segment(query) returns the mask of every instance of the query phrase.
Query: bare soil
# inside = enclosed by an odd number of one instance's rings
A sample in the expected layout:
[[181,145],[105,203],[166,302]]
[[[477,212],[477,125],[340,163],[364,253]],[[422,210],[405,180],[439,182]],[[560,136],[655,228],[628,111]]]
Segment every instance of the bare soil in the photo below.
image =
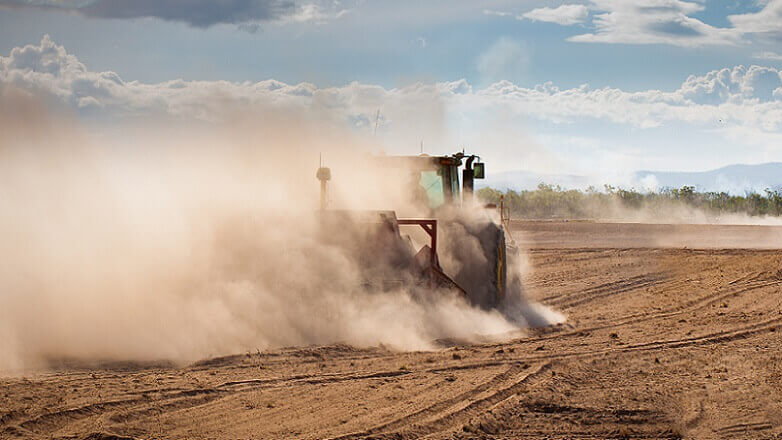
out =
[[625,225],[578,222],[518,222],[512,227],[530,259],[526,285],[530,296],[565,313],[569,323],[552,328],[529,331],[501,344],[452,345],[435,352],[397,353],[382,347],[360,349],[343,345],[298,347],[209,359],[187,366],[122,362],[87,365],[63,361],[50,371],[0,380],[0,438],[52,439],[168,438],[185,439],[303,438],[558,439],[583,438],[782,438],[782,252],[773,249],[782,229],[765,227]]

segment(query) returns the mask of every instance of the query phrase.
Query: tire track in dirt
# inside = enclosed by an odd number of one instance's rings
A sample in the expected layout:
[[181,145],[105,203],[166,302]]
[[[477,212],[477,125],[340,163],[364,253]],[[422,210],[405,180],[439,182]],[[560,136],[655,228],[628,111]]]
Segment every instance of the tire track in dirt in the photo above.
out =
[[126,399],[122,400],[109,401],[90,404],[74,408],[45,413],[30,419],[23,421],[15,426],[9,426],[5,428],[13,430],[20,429],[40,435],[56,431],[70,423],[99,415],[116,408],[129,407],[135,405],[143,399]]
[[580,431],[568,430],[566,434],[552,433],[551,431],[537,430],[529,430],[517,431],[511,430],[509,431],[503,431],[501,435],[495,435],[487,436],[485,434],[477,438],[475,435],[455,437],[459,439],[463,438],[472,440],[478,438],[482,439],[503,440],[534,439],[556,440],[554,439],[571,440],[579,439],[588,440],[624,439],[677,440],[682,439],[682,437],[673,433],[642,433],[634,432],[630,435],[622,433],[613,432],[597,433],[586,431]]
[[765,332],[775,332],[782,327],[782,317],[761,321],[751,325],[713,333],[701,336],[663,341],[656,341],[634,344],[623,347],[599,350],[573,351],[566,353],[507,359],[514,361],[531,362],[570,358],[581,358],[609,354],[677,348],[692,346],[702,346],[733,341],[750,337]]
[[[448,413],[441,413],[459,402],[447,401],[433,405],[427,409],[373,428],[364,432],[345,435],[336,439],[352,439],[372,436],[398,438],[419,438],[459,428],[473,417],[486,413],[489,409],[499,407],[503,402],[519,393],[525,386],[529,386],[560,359],[586,358],[598,356],[690,347],[725,343],[782,328],[782,317],[765,320],[735,329],[711,333],[702,336],[664,341],[655,341],[611,349],[564,353],[554,355],[509,359],[503,363],[526,361],[533,362],[546,361],[539,364],[537,368],[513,384],[490,395],[467,404],[464,408]],[[766,430],[771,428],[769,424],[740,424],[724,428],[722,433],[727,434]],[[635,432],[632,437],[645,438],[680,438],[677,434],[667,431],[648,433]],[[487,366],[487,362],[468,365],[461,365],[460,368],[479,368]],[[584,432],[585,438],[603,438],[603,434],[597,434]],[[438,412],[443,415],[433,420],[421,422],[422,418],[436,416]],[[578,437],[578,433],[568,432],[568,438]],[[410,428],[399,431],[406,425]],[[496,365],[497,361],[490,364]]]
[[713,333],[701,336],[668,341],[656,341],[632,345],[624,349],[617,350],[626,352],[630,351],[669,348],[677,348],[689,346],[695,346],[710,345],[718,343],[729,342],[750,337],[765,332],[775,332],[782,327],[782,317],[765,320],[742,328],[718,332]]
[[296,383],[317,384],[403,376],[413,372],[405,370],[403,371],[386,371],[363,374],[301,375],[284,378],[256,379],[226,382],[210,388],[192,389],[167,393],[157,398],[135,398],[101,402],[45,413],[18,423],[13,426],[6,426],[5,429],[19,429],[41,435],[53,432],[71,423],[93,417],[98,417],[119,409],[122,411],[107,416],[109,420],[116,423],[121,423],[151,415],[193,407],[205,404],[234,393],[271,386],[290,386]]
[[[227,392],[212,388],[203,388],[167,393],[156,399],[148,397],[114,400],[94,403],[74,408],[63,409],[44,413],[16,424],[4,427],[5,430],[21,430],[41,435],[52,433],[72,423],[90,418],[103,416],[109,414],[108,418],[113,421],[133,419],[133,414],[150,411],[150,407],[159,408],[178,409],[196,406],[222,397]],[[128,411],[115,414],[110,414],[117,410]]]
[[640,351],[650,351],[693,346],[703,346],[743,339],[766,332],[775,332],[782,327],[782,316],[765,320],[750,325],[695,337],[676,339],[665,341],[653,341],[606,349],[575,351],[545,355],[509,357],[499,360],[463,364],[452,367],[437,368],[437,371],[446,371],[450,369],[469,369],[517,363],[531,363],[569,359],[576,359]]
[[210,390],[207,392],[193,392],[189,396],[180,398],[154,401],[133,408],[108,415],[108,420],[114,423],[125,423],[146,417],[163,414],[180,410],[192,408],[206,404],[224,397],[228,394],[214,390]]
[[[591,293],[599,293],[616,288],[617,289],[623,289],[641,281],[650,281],[654,280],[667,281],[672,281],[672,285],[679,285],[686,284],[690,279],[673,278],[677,275],[683,275],[675,269],[656,272],[646,272],[630,277],[624,277],[621,279],[609,282],[568,293],[548,295],[539,299],[539,301],[558,306],[560,302],[567,303],[566,298],[573,298],[583,296],[587,297]],[[730,282],[729,284],[764,280],[762,272],[752,272]],[[726,264],[724,262],[719,262],[702,268],[697,272],[704,273],[719,269]],[[617,253],[634,251],[632,249],[606,249]],[[593,262],[595,261],[592,256],[584,257],[583,260]],[[773,278],[780,279],[779,273],[774,277],[766,277],[765,279]],[[537,281],[531,281],[529,285],[534,286]],[[616,269],[611,269],[612,273],[616,272]],[[579,253],[583,250],[573,250]],[[635,264],[626,264],[626,266],[632,266]],[[598,271],[601,276],[606,275]],[[534,267],[538,268],[537,263]],[[551,284],[550,280],[546,283]]]
[[474,397],[504,383],[526,369],[526,365],[515,363],[503,372],[495,376],[489,380],[458,395],[448,399],[440,401],[434,404],[422,409],[385,423],[375,426],[360,433],[349,434],[344,436],[338,437],[335,439],[344,439],[361,438],[371,435],[395,430],[412,423],[416,423],[441,413],[449,408],[453,407],[462,402],[470,401]]
[[771,424],[766,422],[761,422],[759,423],[740,423],[724,427],[716,430],[715,433],[722,436],[732,435],[739,434],[747,434],[753,432],[764,431],[773,429],[775,427]]
[[540,298],[540,301],[554,306],[559,301],[565,301],[570,298],[576,297],[585,296],[593,292],[598,293],[616,288],[620,289],[646,279],[650,278],[648,273],[624,279],[614,281],[578,290],[574,292],[556,294]]
[[[486,396],[474,400],[470,399],[500,384],[495,382],[499,379],[501,383],[521,372],[512,366],[506,371],[478,387],[452,399],[440,402],[420,411],[359,433],[353,433],[333,438],[330,440],[343,440],[364,438],[376,436],[380,438],[390,436],[403,439],[412,438],[418,438],[448,430],[456,426],[484,410],[512,396],[531,385],[552,367],[550,363],[542,363],[528,371],[510,385],[493,392]],[[467,405],[450,412],[446,411],[461,403]],[[405,428],[400,431],[396,428]]]
[[282,384],[289,385],[293,382],[297,382],[309,384],[320,384],[359,380],[396,377],[410,374],[414,372],[410,370],[394,370],[360,374],[350,373],[339,373],[304,375],[267,379],[252,379],[226,382],[216,386],[216,388],[246,387],[255,389],[262,388],[266,385],[271,385]]
[[[610,323],[580,328],[570,331],[514,341],[518,344],[536,343],[542,341],[559,339],[568,337],[579,336],[591,331],[615,328],[651,320],[668,318],[700,310],[732,297],[735,297],[744,293],[782,284],[782,281],[765,281],[753,286],[748,286],[736,288],[720,294],[704,296],[665,310],[653,313],[627,315],[619,318]],[[682,281],[676,284],[683,284]],[[493,344],[498,346],[501,344]]]
[[570,249],[556,250],[554,254],[551,253],[552,249],[534,249],[527,252],[530,256],[538,254],[542,256],[540,261],[535,264],[537,269],[561,265],[565,263],[576,263],[584,261],[588,261],[593,262],[605,259],[614,258],[618,258],[620,253],[626,251],[621,249],[598,249],[594,250],[588,249]]
[[[654,341],[636,344],[624,347],[528,357],[520,357],[498,361],[484,362],[455,366],[460,369],[471,368],[481,368],[506,363],[531,362],[546,362],[540,365],[550,368],[557,360],[587,358],[591,357],[622,354],[720,344],[751,337],[765,332],[772,332],[782,328],[782,317],[765,320],[741,327],[694,337],[662,341]],[[481,410],[495,405],[516,394],[510,391],[516,387],[518,383],[496,393],[451,414],[447,414],[433,421],[426,423],[414,423],[413,427],[402,432],[395,432],[392,428],[403,425],[403,418],[397,423],[393,422],[359,434],[352,434],[337,438],[362,438],[376,433],[379,437],[404,438],[418,438],[441,432],[458,426],[459,422],[481,413]],[[680,438],[677,434],[667,431],[648,433],[635,432],[632,437],[645,438]],[[756,426],[746,427],[742,426],[730,427],[738,432],[745,430],[757,430],[766,429],[764,423]],[[585,438],[604,438],[604,434],[598,434],[583,432]],[[718,298],[705,298],[703,303],[715,302]],[[569,431],[568,438],[578,437],[577,433]],[[733,291],[728,293],[737,295],[738,291]],[[739,290],[752,290],[752,287]],[[753,287],[757,289],[765,285]],[[494,405],[486,405],[490,401]],[[439,371],[447,370],[440,367]],[[450,407],[454,405],[440,405]],[[436,403],[435,407],[440,408]],[[548,435],[552,433],[542,433]]]
[[533,386],[541,381],[543,377],[551,368],[554,363],[548,362],[539,365],[511,385],[473,402],[461,409],[445,415],[437,419],[422,425],[413,427],[409,431],[417,437],[423,437],[461,427],[471,418],[478,414],[486,411],[513,396],[523,391],[525,388]]
[[[527,401],[523,395],[516,395],[478,416],[463,427],[464,434],[456,434],[455,438],[494,437],[501,433],[501,438],[555,438],[561,433],[555,426],[564,424],[570,427],[565,438],[635,438],[678,439],[682,437],[670,428],[670,422],[662,412],[647,409],[629,408],[599,408],[565,405],[537,400]],[[620,426],[623,430],[620,435],[617,430]],[[593,427],[587,431],[585,427]]]
[[633,291],[650,287],[661,284],[670,279],[670,275],[665,273],[654,273],[641,275],[624,280],[608,283],[583,290],[575,293],[557,297],[550,299],[544,298],[542,301],[548,305],[555,306],[559,308],[569,308],[577,306],[597,300]]

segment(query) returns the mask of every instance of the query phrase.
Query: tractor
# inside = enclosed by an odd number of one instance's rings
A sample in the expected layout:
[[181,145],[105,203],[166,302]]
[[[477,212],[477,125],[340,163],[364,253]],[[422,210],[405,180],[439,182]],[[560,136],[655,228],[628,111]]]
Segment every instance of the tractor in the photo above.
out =
[[[397,288],[421,287],[429,291],[444,289],[458,292],[473,305],[487,310],[503,308],[508,289],[506,231],[503,214],[500,221],[493,220],[491,211],[497,206],[482,206],[474,201],[474,181],[485,177],[485,166],[477,155],[455,154],[443,156],[381,156],[375,158],[376,165],[383,169],[394,169],[406,176],[404,189],[421,212],[427,212],[426,216],[411,218],[398,218],[396,206],[384,211],[357,211],[333,210],[328,208],[328,185],[332,176],[329,168],[319,167],[316,176],[321,185],[320,209],[322,240],[342,248],[360,263],[363,281],[368,289],[386,290]],[[411,228],[417,228],[425,233],[428,243],[418,247],[411,238],[414,232]],[[447,262],[442,257],[448,255]]]

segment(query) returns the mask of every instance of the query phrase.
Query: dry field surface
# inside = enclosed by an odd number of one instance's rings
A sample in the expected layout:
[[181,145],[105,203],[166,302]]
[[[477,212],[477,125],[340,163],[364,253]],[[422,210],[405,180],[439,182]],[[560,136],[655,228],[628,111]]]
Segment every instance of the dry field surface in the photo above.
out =
[[648,438],[782,438],[782,252],[771,249],[782,243],[782,228],[762,227],[625,225],[579,222],[519,222],[513,227],[529,258],[528,295],[567,314],[568,324],[515,336],[510,342],[463,345],[454,342],[439,352],[396,353],[381,347],[359,349],[341,345],[288,348],[206,360],[189,366],[119,363],[88,366],[64,363],[55,370],[0,380],[0,438],[50,439],[167,438],[190,439],[284,438],[495,439]]

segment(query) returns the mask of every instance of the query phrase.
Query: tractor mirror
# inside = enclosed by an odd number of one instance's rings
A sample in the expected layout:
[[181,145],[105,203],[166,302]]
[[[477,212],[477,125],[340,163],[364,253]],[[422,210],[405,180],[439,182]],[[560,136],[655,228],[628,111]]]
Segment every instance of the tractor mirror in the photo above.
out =
[[478,162],[473,165],[473,170],[474,178],[477,179],[484,179],[485,177],[485,164],[480,162]]

